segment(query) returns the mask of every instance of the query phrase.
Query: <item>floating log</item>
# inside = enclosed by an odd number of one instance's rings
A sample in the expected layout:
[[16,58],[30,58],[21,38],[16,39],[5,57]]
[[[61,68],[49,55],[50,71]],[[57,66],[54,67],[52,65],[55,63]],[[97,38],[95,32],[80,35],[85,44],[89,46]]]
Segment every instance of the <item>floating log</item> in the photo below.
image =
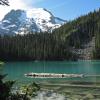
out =
[[25,74],[24,73],[25,77],[34,78],[79,78],[77,77],[82,78],[85,76],[82,74],[63,74],[49,73],[27,73],[29,74]]

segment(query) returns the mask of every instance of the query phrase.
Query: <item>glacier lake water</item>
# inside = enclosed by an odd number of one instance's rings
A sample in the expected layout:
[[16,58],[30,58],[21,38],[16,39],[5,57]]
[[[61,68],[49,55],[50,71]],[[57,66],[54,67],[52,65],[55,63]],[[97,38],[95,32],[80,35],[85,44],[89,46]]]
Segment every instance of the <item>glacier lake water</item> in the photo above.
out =
[[[28,83],[34,81],[55,81],[53,82],[60,81],[82,81],[91,82],[95,82],[99,81],[100,83],[100,61],[81,61],[75,62],[59,61],[46,61],[48,62],[40,61],[33,61],[29,62],[9,62],[5,63],[1,69],[0,68],[0,72],[4,74],[8,74],[6,78],[4,79],[9,80],[9,79],[12,80],[16,80],[18,82]],[[40,79],[28,78],[23,75],[26,73],[31,73],[29,72],[40,73],[57,73],[74,74],[83,74],[87,76],[88,77],[78,78],[71,78],[57,79],[59,78],[51,79]]]

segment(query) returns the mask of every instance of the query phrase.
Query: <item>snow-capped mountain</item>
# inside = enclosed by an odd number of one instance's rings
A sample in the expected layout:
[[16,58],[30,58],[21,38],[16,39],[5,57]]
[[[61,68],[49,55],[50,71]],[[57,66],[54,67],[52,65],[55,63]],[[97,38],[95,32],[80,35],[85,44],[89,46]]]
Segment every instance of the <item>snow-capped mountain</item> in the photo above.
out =
[[44,31],[42,32],[49,31],[49,32],[52,31],[54,29],[59,27],[66,22],[66,21],[54,16],[53,15],[52,13],[45,9],[41,8],[32,8],[34,9],[24,10],[11,10],[8,14],[7,13],[3,19],[0,23],[0,34],[27,34],[27,32],[37,32]]

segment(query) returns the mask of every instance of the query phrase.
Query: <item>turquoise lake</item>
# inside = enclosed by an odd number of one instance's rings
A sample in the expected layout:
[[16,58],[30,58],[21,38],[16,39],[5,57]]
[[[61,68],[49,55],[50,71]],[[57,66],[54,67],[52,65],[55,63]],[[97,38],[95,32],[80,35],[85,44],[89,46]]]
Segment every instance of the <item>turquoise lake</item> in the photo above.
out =
[[[48,81],[46,80],[51,81],[70,81],[68,80],[75,81],[82,81],[95,82],[99,81],[100,83],[100,61],[81,61],[75,62],[59,61],[46,61],[48,62],[39,61],[31,62],[33,61],[29,62],[9,62],[5,63],[1,70],[0,71],[0,72],[4,74],[8,74],[8,77],[7,75],[6,80],[17,80],[18,82],[22,82],[39,81],[43,81],[41,80]],[[31,79],[24,76],[25,73],[31,73],[29,72],[44,73],[42,72],[49,73],[58,73],[75,74],[79,74],[90,75],[90,76],[88,77],[80,78],[73,78],[57,79]],[[96,77],[91,76],[92,75],[99,75]]]

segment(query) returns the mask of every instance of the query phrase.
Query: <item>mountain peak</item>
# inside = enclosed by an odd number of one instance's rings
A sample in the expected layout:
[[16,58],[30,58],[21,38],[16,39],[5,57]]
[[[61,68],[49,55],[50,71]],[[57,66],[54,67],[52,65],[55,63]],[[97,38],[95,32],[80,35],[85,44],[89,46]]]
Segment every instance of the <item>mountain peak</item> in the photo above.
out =
[[17,33],[21,34],[19,33],[23,34],[27,31],[35,32],[44,31],[42,32],[46,31],[50,31],[49,32],[56,28],[60,27],[61,25],[61,24],[65,23],[65,21],[57,17],[54,17],[54,16],[51,12],[44,8],[31,8],[33,9],[23,10],[20,9],[16,10],[12,10],[7,14],[6,14],[4,18],[0,23],[0,33],[11,34],[9,33],[13,34]]

